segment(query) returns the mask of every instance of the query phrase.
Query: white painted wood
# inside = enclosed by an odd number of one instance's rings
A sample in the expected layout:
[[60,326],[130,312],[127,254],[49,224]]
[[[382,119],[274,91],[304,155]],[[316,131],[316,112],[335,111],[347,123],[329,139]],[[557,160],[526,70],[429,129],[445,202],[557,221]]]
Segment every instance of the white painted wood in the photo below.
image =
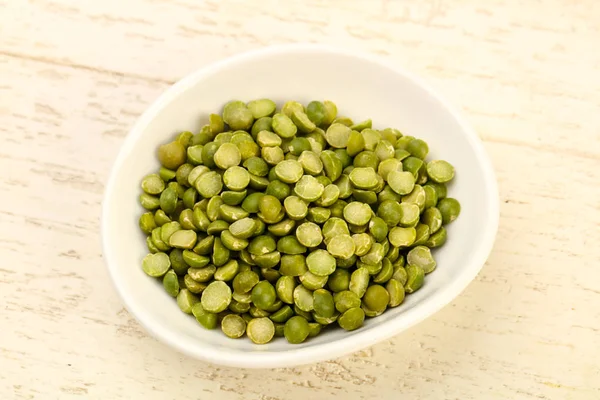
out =
[[[335,397],[353,399],[600,399],[600,91],[600,3],[593,1],[416,1],[170,1],[143,0],[117,1],[34,0],[2,2],[0,16],[0,296],[0,399],[323,399]],[[391,340],[342,359],[294,369],[251,371],[216,367],[181,356],[148,336],[124,309],[110,283],[100,255],[99,214],[104,182],[124,136],[139,114],[172,82],[198,67],[250,48],[299,41],[321,42],[380,54],[421,75],[462,108],[478,131],[495,164],[502,200],[500,229],[494,251],[483,271],[461,296],[435,316]]]

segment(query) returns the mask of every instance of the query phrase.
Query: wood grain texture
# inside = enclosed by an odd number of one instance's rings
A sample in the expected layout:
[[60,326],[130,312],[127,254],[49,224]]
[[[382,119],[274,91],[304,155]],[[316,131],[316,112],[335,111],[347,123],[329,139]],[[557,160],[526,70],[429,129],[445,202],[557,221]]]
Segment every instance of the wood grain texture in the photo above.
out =
[[[600,147],[600,4],[596,1],[393,1],[228,1],[158,0],[101,1],[49,0],[12,1],[0,1],[0,266],[0,399],[9,399],[327,399],[578,399],[600,399]],[[148,336],[123,308],[106,274],[100,251],[99,216],[104,183],[124,136],[140,114],[168,85],[196,68],[242,51],[267,45],[302,41],[325,43],[376,53],[422,76],[463,110],[476,128],[494,162],[502,200],[500,228],[493,253],[479,276],[460,297],[430,319],[386,342],[344,358],[300,368],[259,371],[217,367],[184,357]]]

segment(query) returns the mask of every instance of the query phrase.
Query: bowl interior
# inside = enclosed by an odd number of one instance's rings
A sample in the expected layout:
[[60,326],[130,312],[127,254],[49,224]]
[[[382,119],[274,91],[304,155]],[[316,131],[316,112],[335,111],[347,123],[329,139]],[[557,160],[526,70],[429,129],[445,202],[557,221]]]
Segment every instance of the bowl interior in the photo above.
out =
[[[168,90],[143,116],[127,138],[117,160],[106,192],[103,220],[103,236],[105,256],[112,278],[128,309],[149,331],[180,350],[196,357],[223,364],[250,367],[288,366],[333,357],[363,347],[390,336],[432,314],[458,294],[478,272],[490,251],[497,224],[497,192],[489,162],[474,134],[430,91],[413,78],[367,57],[313,47],[301,47],[257,52],[232,59],[195,73]],[[146,276],[140,267],[142,258],[147,252],[144,237],[138,229],[140,181],[143,176],[157,170],[156,147],[183,130],[198,131],[207,121],[208,113],[220,111],[224,103],[233,99],[247,100],[269,97],[281,106],[286,100],[297,100],[305,104],[314,99],[328,99],[337,103],[339,113],[357,121],[372,117],[374,128],[396,127],[406,134],[424,139],[430,146],[430,159],[441,158],[450,161],[456,168],[456,178],[449,188],[449,196],[457,198],[462,204],[461,217],[448,227],[448,241],[442,248],[434,251],[438,266],[419,291],[407,297],[401,306],[387,311],[380,317],[367,320],[364,327],[354,332],[332,329],[299,345],[289,345],[283,338],[261,346],[254,345],[248,339],[230,340],[218,330],[204,330],[192,317],[181,313],[174,300],[166,294],[159,282]]]

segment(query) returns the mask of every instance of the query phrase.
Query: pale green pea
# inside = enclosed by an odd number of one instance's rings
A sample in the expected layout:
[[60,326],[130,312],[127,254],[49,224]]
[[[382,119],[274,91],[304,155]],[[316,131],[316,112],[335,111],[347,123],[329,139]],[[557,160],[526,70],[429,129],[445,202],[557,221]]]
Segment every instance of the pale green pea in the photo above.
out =
[[395,263],[394,264],[394,271],[391,279],[395,279],[403,285],[405,284],[408,278],[406,271],[404,267],[404,258],[403,256]]
[[295,185],[294,189],[294,193],[299,197],[304,200],[310,202],[317,200],[321,197],[324,191],[324,185],[312,176],[308,175],[303,175]]
[[291,184],[298,182],[302,178],[304,170],[302,165],[300,162],[293,160],[285,160],[275,166],[275,173],[279,179],[283,182]]
[[186,151],[185,146],[175,140],[174,142],[169,143],[159,146],[158,151],[158,158],[161,165],[168,169],[175,170],[182,164],[185,163],[186,155]]
[[416,239],[416,231],[414,227],[410,227],[406,228],[402,227],[395,227],[390,230],[388,235],[388,239],[393,246],[400,247],[407,247],[413,244]]
[[263,310],[259,308],[254,305],[251,305],[249,313],[253,318],[257,318],[266,317],[270,316],[271,313],[265,310]]
[[214,275],[214,279],[217,281],[223,281],[227,282],[233,280],[236,275],[238,274],[239,270],[239,265],[237,260],[230,260],[222,266],[217,269]]
[[276,108],[276,104],[272,100],[268,99],[259,99],[257,100],[253,100],[247,103],[247,107],[250,111],[254,119],[257,119],[270,116],[275,112]]
[[336,217],[331,217],[324,223],[322,233],[323,234],[325,243],[328,244],[331,239],[337,236],[342,235],[349,235],[349,231],[347,223],[343,219]]
[[257,143],[262,147],[274,147],[281,146],[282,140],[280,136],[270,131],[265,130],[259,132],[256,139]]
[[339,123],[334,123],[329,126],[325,134],[325,137],[330,146],[336,148],[345,148],[348,144],[348,143],[352,130],[348,127]]
[[346,259],[352,256],[355,252],[355,242],[349,234],[337,235],[332,237],[327,245],[327,251],[333,256],[339,258]]
[[388,176],[390,172],[395,171],[402,171],[402,163],[398,160],[394,158],[390,158],[382,161],[378,166],[378,173],[387,183]]
[[367,254],[371,248],[374,242],[374,240],[372,236],[366,233],[359,233],[351,236],[355,245],[355,255],[359,256],[363,256]]
[[249,184],[250,178],[248,171],[242,167],[236,166],[232,166],[226,170],[223,176],[223,180],[225,184],[229,189],[238,191],[246,188]]
[[172,235],[177,231],[181,230],[181,226],[178,221],[172,221],[165,224],[161,227],[160,236],[161,240],[166,244],[168,244],[170,240],[171,235]]
[[318,225],[314,223],[310,222],[305,222],[298,226],[296,230],[296,235],[299,242],[303,245],[307,247],[316,247],[322,242],[323,238],[322,233]]
[[357,259],[358,259],[356,255],[352,255],[352,256],[346,259],[342,259],[340,258],[336,259],[336,266],[339,268],[350,268],[356,265]]
[[430,235],[429,226],[421,223],[418,223],[416,227],[415,226],[416,233],[416,237],[415,241],[412,245],[424,245],[427,241],[428,240]]
[[255,285],[259,282],[259,278],[258,274],[253,271],[249,270],[247,271],[243,271],[237,274],[233,279],[232,285],[235,293],[247,293],[251,291]]
[[150,276],[155,277],[162,277],[170,269],[171,265],[170,259],[168,255],[161,252],[157,252],[159,253],[149,254],[145,256],[142,262],[142,268],[145,273]]
[[230,250],[235,251],[239,251],[246,248],[249,244],[247,240],[235,237],[229,230],[225,230],[221,232],[220,238],[224,246]]
[[376,146],[375,150],[374,151],[377,157],[382,161],[390,159],[394,159],[395,151],[394,147],[392,144],[385,140],[381,140]]
[[299,280],[304,287],[310,290],[320,289],[324,287],[328,280],[328,276],[320,276],[316,275],[309,271],[306,271],[305,273],[299,276]]
[[325,174],[332,182],[337,180],[340,176],[343,169],[342,164],[340,160],[334,152],[330,150],[326,150],[321,152],[320,157],[324,168]]
[[424,185],[423,188],[425,194],[424,209],[430,208],[431,207],[435,207],[438,201],[437,193],[433,186],[428,185]]
[[241,161],[241,154],[238,147],[234,144],[230,143],[223,143],[214,154],[214,161],[217,166],[222,169],[225,170],[231,167],[239,165]]
[[276,285],[276,292],[279,299],[283,302],[287,304],[294,304],[293,293],[296,286],[296,282],[294,277],[292,276],[283,275],[277,280]]
[[[187,148],[187,155],[189,162],[193,164],[193,165],[200,166],[199,164],[202,164],[202,156],[203,146],[201,145],[194,145]],[[188,175],[188,183],[193,184],[193,182],[189,182],[191,180]]]
[[276,165],[285,160],[283,150],[279,147],[263,147],[261,150],[261,156],[268,164],[272,165]]
[[343,218],[343,212],[344,208],[349,204],[346,201],[339,199],[333,205],[329,207],[331,211],[331,216],[334,217],[339,218]]
[[229,227],[229,232],[234,236],[239,239],[247,239],[251,237],[254,233],[256,229],[256,222],[253,218],[246,217],[233,222]]
[[284,204],[285,212],[287,213],[288,217],[294,220],[300,220],[306,217],[308,210],[308,206],[306,202],[299,197],[295,196],[289,196],[284,200]]
[[387,182],[393,191],[401,195],[405,195],[410,193],[413,189],[415,184],[415,178],[411,172],[403,171],[391,171],[388,175]]
[[368,128],[364,129],[360,132],[364,139],[364,146],[365,150],[372,151],[376,149],[377,145],[382,139],[381,134],[376,130]]
[[165,183],[158,174],[150,174],[143,178],[142,183],[141,181],[141,186],[145,193],[152,195],[157,195],[161,193],[165,188]]
[[354,293],[360,298],[363,296],[368,286],[370,276],[369,271],[365,268],[358,268],[352,273],[349,286],[349,290]]
[[316,175],[320,174],[323,170],[323,163],[317,154],[312,151],[304,151],[299,155],[298,161],[301,165],[305,173],[311,175]]
[[432,235],[436,233],[442,226],[443,221],[443,217],[441,212],[438,208],[434,207],[430,207],[425,210],[421,217],[421,222],[429,227],[429,234]]
[[332,205],[337,201],[339,197],[340,191],[338,186],[334,184],[329,184],[325,186],[325,187],[320,199],[314,202],[321,207],[328,207]]
[[234,339],[239,338],[243,336],[246,330],[246,323],[244,319],[238,315],[234,314],[230,314],[225,316],[221,322],[221,327],[224,334],[230,338]]
[[373,243],[368,253],[364,255],[360,258],[363,263],[373,265],[379,264],[382,260],[386,253],[385,247],[380,243]]
[[179,292],[177,296],[177,303],[179,307],[183,312],[187,314],[191,314],[193,306],[199,301],[197,297],[186,288],[182,288]]
[[190,267],[187,271],[187,273],[194,281],[202,283],[209,282],[213,277],[216,271],[216,267],[213,265],[202,267],[195,268],[197,267]]
[[369,205],[359,202],[351,202],[345,207],[343,211],[344,219],[349,223],[355,225],[366,225],[370,220],[372,215],[372,211]]
[[444,183],[448,182],[454,178],[455,172],[454,167],[449,163],[443,160],[435,160],[428,162],[426,168],[428,177],[434,182],[439,183]]
[[403,284],[395,279],[390,279],[386,285],[386,289],[389,294],[389,298],[388,307],[396,307],[401,304],[404,300],[405,296],[405,290]]
[[195,246],[197,239],[197,235],[195,231],[191,230],[178,230],[171,235],[169,239],[169,245],[172,247],[184,249],[191,249]]
[[412,265],[417,266],[422,268],[425,274],[431,273],[436,267],[436,262],[433,257],[429,248],[425,246],[416,246],[409,251],[406,257],[406,261],[408,265]]
[[284,114],[280,113],[276,113],[272,118],[272,127],[273,131],[283,138],[290,138],[296,135],[297,131],[297,127],[290,118],[290,117]]
[[418,205],[411,203],[404,203],[404,202],[400,204],[401,210],[401,214],[400,225],[407,227],[414,226],[418,223],[420,214],[420,210]]
[[352,185],[350,181],[349,176],[345,174],[342,174],[335,182],[334,184],[338,187],[339,191],[338,199],[344,199],[350,197],[352,194]]
[[424,211],[426,196],[425,191],[421,185],[415,185],[413,189],[409,194],[402,197],[402,203],[411,203],[415,204],[419,207],[420,211]]
[[223,121],[228,124],[231,129],[236,130],[246,130],[250,129],[254,120],[253,113],[243,102],[239,101],[231,101],[224,106],[223,113]]
[[309,133],[315,130],[316,126],[308,117],[303,110],[294,110],[291,116],[292,120],[299,130],[304,133]]
[[414,265],[408,265],[406,268],[407,277],[407,281],[404,287],[406,293],[412,293],[422,287],[424,280],[424,271],[421,267]]
[[304,112],[304,106],[300,103],[296,101],[290,100],[285,103],[281,109],[281,113],[291,118],[293,113],[296,111],[300,112]]
[[373,168],[369,167],[364,168],[362,167],[352,169],[349,175],[349,179],[355,188],[368,190],[369,189],[373,189],[377,184],[377,174]]
[[313,222],[318,224],[322,224],[330,218],[331,212],[328,208],[318,207],[311,207],[308,212],[307,219],[311,222]]
[[255,318],[250,321],[247,326],[246,332],[251,341],[257,344],[265,344],[271,341],[275,334],[275,327],[272,321],[269,318],[263,317],[261,318]]
[[308,312],[312,311],[314,306],[314,302],[312,292],[306,288],[302,285],[298,285],[294,290],[293,296],[294,298],[294,303],[299,309],[303,311]]
[[230,288],[224,281],[212,281],[202,293],[201,302],[204,309],[209,312],[218,313],[226,310],[230,303],[232,298],[232,293]]
[[222,177],[218,173],[214,171],[210,171],[202,174],[196,179],[195,183],[195,187],[199,194],[205,198],[210,198],[219,194],[223,187]]

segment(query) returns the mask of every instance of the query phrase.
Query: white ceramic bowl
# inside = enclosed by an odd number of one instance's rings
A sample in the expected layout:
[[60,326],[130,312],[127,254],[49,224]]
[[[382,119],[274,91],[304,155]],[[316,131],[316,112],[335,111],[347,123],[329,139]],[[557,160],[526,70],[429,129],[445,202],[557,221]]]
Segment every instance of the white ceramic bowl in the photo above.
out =
[[[374,344],[399,333],[436,312],[455,298],[479,272],[491,250],[497,229],[499,214],[497,186],[491,164],[476,134],[457,112],[421,81],[397,67],[378,60],[372,55],[360,54],[312,45],[288,45],[249,52],[200,69],[173,85],[145,112],[126,138],[115,163],[107,185],[103,204],[102,231],[104,258],[117,290],[129,312],[154,336],[185,354],[216,364],[250,368],[286,367],[334,358]],[[147,252],[145,241],[138,227],[138,218],[142,210],[138,203],[141,178],[159,167],[155,156],[157,146],[183,130],[198,131],[210,113],[219,111],[226,102],[233,99],[247,100],[269,97],[281,104],[287,100],[297,100],[305,104],[314,99],[330,99],[338,105],[339,114],[349,116],[357,121],[371,117],[376,128],[396,127],[404,133],[425,139],[430,147],[430,157],[446,159],[456,167],[456,178],[449,188],[450,196],[460,199],[462,210],[460,217],[448,227],[448,242],[435,252],[439,267],[426,278],[425,285],[417,292],[408,296],[402,305],[366,322],[362,328],[352,332],[337,329],[329,330],[299,345],[290,345],[282,338],[265,345],[254,345],[246,338],[232,341],[219,330],[204,330],[192,317],[181,312],[173,299],[166,294],[159,282],[146,276],[141,269],[141,259]]]

